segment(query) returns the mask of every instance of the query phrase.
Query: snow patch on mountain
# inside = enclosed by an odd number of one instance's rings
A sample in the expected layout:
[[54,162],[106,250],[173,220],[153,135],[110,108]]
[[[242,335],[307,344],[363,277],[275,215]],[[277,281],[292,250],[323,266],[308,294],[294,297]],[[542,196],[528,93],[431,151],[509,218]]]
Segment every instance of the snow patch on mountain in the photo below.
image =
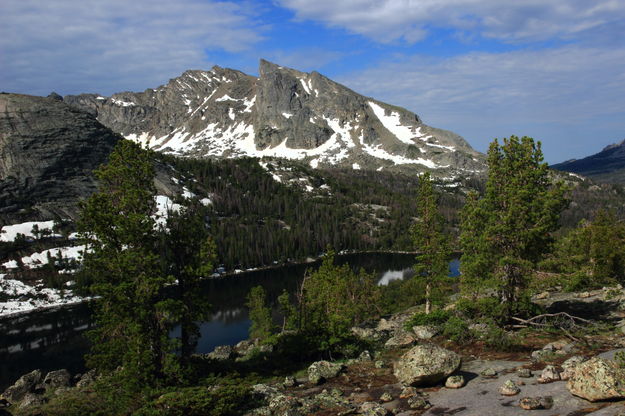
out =
[[448,166],[440,166],[431,160],[427,159],[419,158],[415,159],[411,159],[398,155],[394,155],[389,153],[380,146],[382,145],[372,146],[364,143],[364,138],[362,134],[360,136],[360,142],[363,149],[366,153],[372,156],[377,158],[392,161],[395,165],[410,164],[419,164],[427,167],[433,169],[444,167]]
[[8,225],[2,227],[0,233],[0,241],[5,242],[13,242],[17,236],[17,234],[22,234],[28,238],[34,238],[33,227],[36,225],[40,232],[45,230],[51,232],[54,226],[54,221],[35,221],[33,222],[27,222],[18,224]]
[[368,103],[376,116],[387,130],[391,132],[397,139],[407,144],[414,144],[413,138],[418,138],[422,136],[418,127],[414,133],[412,127],[405,126],[401,124],[399,113],[393,112],[389,115],[385,114],[385,109],[370,100]]
[[18,280],[6,278],[4,274],[0,274],[0,291],[10,299],[0,302],[0,316],[6,316],[18,313],[59,306],[79,303],[89,299],[74,295],[71,290],[67,289],[62,290],[46,288],[41,283],[34,285],[28,285]]
[[[85,245],[78,245],[80,246],[62,247],[54,248],[31,254],[31,255],[22,257],[21,261],[23,265],[31,269],[35,269],[48,264],[49,257],[55,260],[61,258],[67,260],[81,261],[84,252],[86,247]],[[2,264],[3,267],[7,269],[13,269],[18,268],[18,263],[13,259]]]

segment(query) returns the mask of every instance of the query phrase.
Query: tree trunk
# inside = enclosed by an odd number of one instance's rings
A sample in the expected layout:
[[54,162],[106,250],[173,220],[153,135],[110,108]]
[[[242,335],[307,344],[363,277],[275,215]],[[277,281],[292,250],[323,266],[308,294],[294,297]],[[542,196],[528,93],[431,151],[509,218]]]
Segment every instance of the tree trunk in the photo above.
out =
[[426,285],[426,291],[425,298],[426,296],[425,311],[426,315],[429,315],[431,310],[431,300],[430,302],[431,294],[431,285],[432,284],[428,283]]

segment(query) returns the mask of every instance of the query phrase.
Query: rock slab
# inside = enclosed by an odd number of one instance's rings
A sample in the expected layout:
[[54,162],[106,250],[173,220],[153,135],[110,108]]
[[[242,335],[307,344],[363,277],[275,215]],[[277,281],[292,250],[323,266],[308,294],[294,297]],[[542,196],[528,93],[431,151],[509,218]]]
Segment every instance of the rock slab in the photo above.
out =
[[461,358],[455,353],[435,345],[428,344],[415,346],[402,356],[399,360],[394,363],[394,374],[402,384],[415,386],[432,385],[444,379],[459,369],[461,362]]
[[576,370],[568,380],[567,387],[572,394],[593,402],[603,400],[625,398],[625,370],[618,367],[616,363],[599,357],[596,357],[577,365]]
[[339,364],[326,361],[319,361],[310,365],[307,371],[309,380],[313,384],[319,384],[328,379],[336,377],[342,370],[343,366]]

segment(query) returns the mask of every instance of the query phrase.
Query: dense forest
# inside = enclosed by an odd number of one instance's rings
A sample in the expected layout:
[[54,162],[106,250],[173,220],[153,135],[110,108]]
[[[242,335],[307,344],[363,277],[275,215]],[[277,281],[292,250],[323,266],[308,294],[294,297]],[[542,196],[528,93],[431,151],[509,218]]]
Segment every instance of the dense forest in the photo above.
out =
[[[339,252],[345,250],[359,251],[378,250],[414,251],[409,230],[415,219],[418,177],[381,171],[342,169],[313,169],[299,162],[274,159],[199,159],[179,158],[157,154],[158,163],[170,166],[183,186],[202,198],[209,197],[212,203],[202,213],[207,219],[218,250],[218,263],[229,270],[250,268],[291,261],[301,261],[322,254],[329,245]],[[565,234],[584,220],[592,220],[595,212],[602,208],[609,210],[619,219],[625,218],[625,192],[622,185],[599,184],[560,172],[552,171],[552,175],[568,184],[570,205],[561,215],[559,235]],[[484,193],[485,178],[467,177],[454,182],[432,179],[439,192],[439,209],[445,220],[445,231],[452,237],[451,248],[457,252],[460,218],[459,213],[470,190]],[[20,258],[33,252],[78,243],[66,238],[75,227],[65,219],[57,218],[57,229],[62,238],[42,235],[34,241],[19,239],[14,242],[0,242],[0,261]],[[36,279],[49,274],[49,269],[15,271],[22,279]]]
[[[342,169],[316,170],[293,161],[272,160],[259,164],[259,160],[252,158],[217,160],[184,159],[161,156],[165,162],[189,179],[185,185],[198,195],[211,195],[212,209],[207,210],[220,261],[228,269],[253,267],[291,260],[300,260],[322,253],[328,245],[338,250],[413,250],[409,230],[415,219],[418,177],[380,171]],[[612,209],[620,219],[625,217],[625,192],[621,185],[600,185],[560,173],[553,173],[569,184],[571,205],[562,214],[560,224],[564,231],[573,228],[583,219],[591,219],[598,208]],[[466,194],[471,190],[484,192],[484,178],[468,177],[452,183],[434,180],[434,186],[440,190],[439,209],[445,220],[446,232],[457,238],[460,219],[459,212],[464,204]],[[452,250],[458,248],[455,237],[452,242]]]

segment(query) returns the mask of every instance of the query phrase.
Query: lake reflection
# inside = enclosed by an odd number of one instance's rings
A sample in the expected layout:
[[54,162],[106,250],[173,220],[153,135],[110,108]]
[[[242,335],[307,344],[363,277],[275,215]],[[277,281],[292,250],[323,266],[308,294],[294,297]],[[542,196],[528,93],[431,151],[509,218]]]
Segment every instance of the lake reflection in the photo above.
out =
[[[0,392],[20,376],[37,368],[48,371],[66,367],[71,373],[84,372],[83,354],[87,351],[88,345],[82,334],[92,325],[89,307],[85,304],[52,311],[40,312],[0,321]],[[269,302],[274,303],[283,290],[294,293],[307,269],[318,267],[319,262],[309,264],[284,266],[276,269],[247,272],[219,279],[213,279],[203,282],[201,289],[211,303],[213,312],[209,321],[201,323],[197,352],[202,353],[210,352],[217,345],[234,344],[247,338],[250,324],[245,298],[252,287],[261,285],[265,288]],[[386,284],[392,280],[410,278],[413,274],[414,255],[379,253],[337,255],[337,263],[342,264],[348,263],[356,271],[362,268],[368,272],[376,272],[379,285]],[[450,261],[450,276],[458,276],[458,260]],[[171,335],[177,335],[175,329]]]

